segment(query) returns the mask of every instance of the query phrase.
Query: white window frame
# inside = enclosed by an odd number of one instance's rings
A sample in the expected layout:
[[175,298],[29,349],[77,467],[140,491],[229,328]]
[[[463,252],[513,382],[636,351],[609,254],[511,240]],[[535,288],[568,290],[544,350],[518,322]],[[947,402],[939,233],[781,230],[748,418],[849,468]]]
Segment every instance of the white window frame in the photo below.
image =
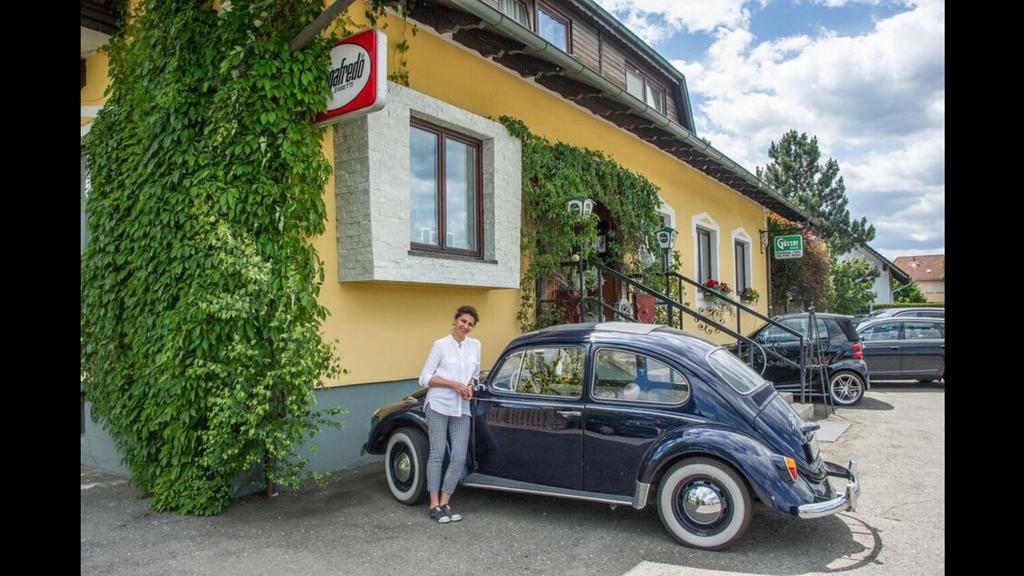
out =
[[752,256],[752,251],[753,241],[751,236],[746,232],[744,228],[740,227],[733,230],[731,234],[734,264],[733,268],[734,272],[733,285],[735,290],[734,294],[737,300],[739,298],[740,288],[739,278],[736,277],[735,244],[739,242],[746,245],[744,266],[745,272],[744,284],[749,287],[753,287]]
[[[699,270],[699,248],[698,229],[703,229],[709,232],[711,237],[709,261],[711,266],[710,277],[721,282],[719,257],[720,253],[719,247],[720,227],[716,221],[705,211],[692,217],[691,222],[691,234],[693,245],[693,274],[695,280],[700,281]],[[704,296],[702,291],[698,291],[702,298],[714,299],[710,296]]]

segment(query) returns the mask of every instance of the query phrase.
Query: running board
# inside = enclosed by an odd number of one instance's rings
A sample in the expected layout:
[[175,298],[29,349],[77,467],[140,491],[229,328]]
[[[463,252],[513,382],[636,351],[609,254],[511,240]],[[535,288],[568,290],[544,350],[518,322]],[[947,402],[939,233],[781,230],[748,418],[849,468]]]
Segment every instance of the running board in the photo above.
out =
[[478,473],[471,473],[464,480],[462,486],[509,492],[534,494],[604,503],[615,505],[628,505],[641,510],[646,504],[649,484],[637,483],[637,494],[633,497],[569,489],[506,479]]

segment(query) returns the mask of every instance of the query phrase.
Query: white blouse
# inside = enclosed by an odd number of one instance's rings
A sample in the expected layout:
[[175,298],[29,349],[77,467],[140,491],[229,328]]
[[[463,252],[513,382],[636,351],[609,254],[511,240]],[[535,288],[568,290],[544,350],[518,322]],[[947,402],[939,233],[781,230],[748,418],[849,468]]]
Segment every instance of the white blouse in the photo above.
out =
[[[457,382],[466,383],[472,378],[479,379],[481,345],[479,340],[467,336],[460,345],[450,334],[433,342],[430,353],[422,370],[419,379],[420,386],[428,387],[430,379],[435,375]],[[470,403],[454,389],[434,386],[428,389],[425,406],[429,406],[436,412],[449,416],[459,417],[470,412]]]

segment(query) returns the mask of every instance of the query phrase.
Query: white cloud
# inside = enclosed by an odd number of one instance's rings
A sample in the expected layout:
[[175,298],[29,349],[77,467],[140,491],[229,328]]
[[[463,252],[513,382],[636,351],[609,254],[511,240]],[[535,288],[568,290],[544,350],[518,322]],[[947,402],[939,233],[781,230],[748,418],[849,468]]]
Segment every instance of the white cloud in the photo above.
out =
[[746,0],[690,0],[683,2],[676,0],[597,0],[598,4],[621,20],[635,33],[647,42],[653,44],[679,32],[709,32],[719,27],[737,28],[748,26],[750,14],[745,8]]
[[686,75],[691,97],[699,101],[694,114],[698,134],[751,171],[768,163],[767,146],[791,129],[817,136],[824,157],[837,158],[845,181],[853,218],[865,216],[877,227],[876,249],[905,249],[906,245],[930,249],[944,242],[944,5],[940,2],[917,2],[910,9],[876,22],[873,30],[858,36],[844,36],[825,30],[814,36],[799,35],[759,42],[744,26],[716,28],[713,43],[700,60],[672,62]]

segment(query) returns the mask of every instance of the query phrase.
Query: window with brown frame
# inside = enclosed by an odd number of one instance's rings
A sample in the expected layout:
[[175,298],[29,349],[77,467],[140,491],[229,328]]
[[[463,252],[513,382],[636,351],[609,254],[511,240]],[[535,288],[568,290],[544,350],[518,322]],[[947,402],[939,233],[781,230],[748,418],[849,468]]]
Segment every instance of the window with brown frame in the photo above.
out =
[[626,82],[627,92],[639,99],[662,114],[666,113],[666,89],[639,70],[639,69],[631,64],[627,63],[626,67]]
[[570,19],[546,3],[536,2],[537,35],[566,52],[571,54],[572,36]]
[[410,247],[419,250],[450,253],[478,258],[482,257],[482,199],[481,142],[472,138],[418,119],[412,119],[410,129]]
[[500,10],[505,14],[510,16],[526,28],[531,29],[529,14],[527,3],[522,0],[500,0]]

